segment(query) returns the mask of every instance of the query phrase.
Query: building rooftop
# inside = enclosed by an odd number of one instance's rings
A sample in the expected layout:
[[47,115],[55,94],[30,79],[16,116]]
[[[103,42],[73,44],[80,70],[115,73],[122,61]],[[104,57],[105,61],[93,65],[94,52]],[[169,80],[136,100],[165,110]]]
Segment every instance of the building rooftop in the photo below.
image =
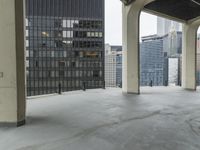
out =
[[169,88],[163,87],[146,87],[141,89],[142,95],[132,95],[122,94],[121,89],[104,89],[89,90],[85,92],[80,91],[65,93],[62,95],[46,96],[27,100],[27,125],[17,128],[0,127],[0,149],[5,150],[91,150],[170,150],[200,150],[200,144],[199,142],[200,138],[200,91],[196,92],[182,90],[181,88],[173,87]]
[[141,38],[143,42],[148,41],[154,40],[163,39],[165,37],[169,36],[170,33],[182,34],[182,32],[180,31],[174,31],[176,32],[171,32],[167,34],[161,36],[156,34],[146,36],[142,36]]

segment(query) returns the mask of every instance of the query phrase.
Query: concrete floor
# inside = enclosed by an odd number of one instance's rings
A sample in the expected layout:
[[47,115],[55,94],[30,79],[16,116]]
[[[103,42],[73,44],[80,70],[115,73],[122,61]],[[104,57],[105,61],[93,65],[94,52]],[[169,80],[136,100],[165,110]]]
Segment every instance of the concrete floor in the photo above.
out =
[[180,88],[170,88],[158,87],[156,88],[142,88],[142,95],[123,95],[119,89],[95,90],[91,90],[84,92],[80,91],[67,93],[63,95],[39,98],[28,100],[27,115],[27,125],[19,128],[0,128],[0,150],[200,150],[200,91],[197,92],[185,91]]

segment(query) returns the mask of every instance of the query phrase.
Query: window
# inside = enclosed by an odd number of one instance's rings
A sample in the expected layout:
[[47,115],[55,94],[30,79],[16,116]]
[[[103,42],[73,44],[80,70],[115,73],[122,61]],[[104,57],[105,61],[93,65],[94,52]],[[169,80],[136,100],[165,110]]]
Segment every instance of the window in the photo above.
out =
[[65,67],[65,61],[59,61],[59,63],[58,61],[59,65],[58,63],[59,67]]
[[94,37],[95,35],[95,33],[93,32],[91,32],[91,37]]
[[28,26],[29,26],[29,22],[27,18],[25,20],[25,25]]
[[57,38],[62,37],[62,31],[55,31],[55,37],[59,37]]
[[87,32],[87,37],[91,37],[91,32]]
[[93,77],[99,77],[99,71],[93,71]]
[[99,36],[98,32],[95,32],[95,37],[99,37]]
[[55,42],[55,47],[60,48],[64,47],[63,46],[63,45],[62,41],[58,40],[56,41]]
[[82,58],[83,56],[83,52],[79,52],[80,57]]
[[79,52],[77,51],[75,51],[75,55],[74,53],[75,57],[79,57]]
[[61,20],[56,20],[54,23],[54,27],[57,28],[61,28],[62,27],[62,23]]
[[73,32],[71,31],[63,31],[63,37],[65,38],[69,38],[73,37]]
[[38,62],[39,61],[35,61],[35,67],[39,67]]
[[29,35],[29,31],[27,29],[26,31],[26,37],[30,36]]
[[72,67],[76,67],[76,62],[72,62],[71,65]]
[[43,48],[47,47],[47,46],[46,42],[42,41],[44,42],[41,44],[42,49]]
[[84,53],[84,57],[91,58],[97,58],[98,57],[98,53],[93,51],[94,52],[89,51]]
[[101,32],[99,32],[99,37],[103,37],[103,33]]
[[59,77],[64,77],[64,72],[65,71],[61,70],[59,72]]
[[29,42],[30,41],[26,40],[26,47],[29,47]]
[[49,37],[49,33],[47,32],[43,32],[45,31],[41,32],[41,36],[44,37]]
[[54,57],[54,51],[51,52],[51,57]]
[[62,26],[65,28],[67,27],[67,20],[63,20]]

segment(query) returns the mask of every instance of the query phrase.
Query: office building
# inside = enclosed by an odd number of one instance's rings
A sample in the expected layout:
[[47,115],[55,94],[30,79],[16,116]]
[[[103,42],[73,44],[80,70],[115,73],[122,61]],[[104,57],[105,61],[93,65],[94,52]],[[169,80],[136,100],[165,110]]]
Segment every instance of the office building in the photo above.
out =
[[111,46],[108,44],[106,44],[105,49],[105,83],[106,87],[121,87],[122,85],[122,46]]
[[141,48],[140,52],[141,58],[141,85],[145,86],[153,84],[155,86],[166,85],[170,84],[171,85],[180,85],[181,79],[181,65],[182,43],[182,32],[176,31],[178,32],[172,32],[162,36],[154,35],[143,37],[142,38]]
[[179,78],[178,79],[179,69],[179,58],[175,58],[177,57],[173,58],[168,58],[168,76],[169,74],[168,79],[168,84],[171,85],[177,85]]
[[164,43],[166,37],[155,35],[150,35],[152,36],[148,36],[142,37],[142,42],[140,45],[140,85],[143,86],[159,86],[168,85],[168,61],[167,52],[164,52]]
[[85,88],[87,89],[100,88],[104,87],[104,0],[31,0],[26,0],[26,34],[27,78],[27,92],[28,96],[54,93],[58,92],[59,85],[63,91],[79,90]]
[[106,45],[105,48],[105,86],[108,87],[116,87],[116,56],[115,52],[113,52],[111,51],[111,47],[108,45]]

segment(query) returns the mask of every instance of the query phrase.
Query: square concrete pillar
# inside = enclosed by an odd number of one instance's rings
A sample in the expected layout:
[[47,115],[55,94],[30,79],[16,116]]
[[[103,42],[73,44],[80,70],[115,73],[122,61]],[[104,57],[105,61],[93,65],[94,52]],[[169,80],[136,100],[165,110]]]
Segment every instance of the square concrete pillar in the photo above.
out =
[[25,82],[25,71],[24,38],[24,0],[1,0],[0,3],[0,125],[17,125],[15,126],[23,125],[25,122]]
[[123,75],[122,88],[124,93],[135,94],[140,94],[140,43],[140,28],[139,30],[140,24],[140,16],[141,12],[145,5],[152,2],[154,0],[129,0],[131,1],[124,0],[120,0],[124,3],[122,7],[122,16],[123,26],[122,24],[123,38],[123,66],[122,77]]
[[140,78],[139,80],[140,73],[140,69],[139,65],[140,61],[139,52],[139,29],[140,11],[141,7],[138,7],[132,8],[131,4],[130,6],[123,6],[123,74],[122,72],[123,80],[122,85],[123,91],[124,93],[135,94],[139,94],[140,92]]
[[196,46],[197,36],[197,27],[192,25],[193,24],[184,24],[183,27],[183,40],[182,60],[182,87],[185,89],[192,90],[196,90],[196,54],[197,48],[196,50],[197,44]]

